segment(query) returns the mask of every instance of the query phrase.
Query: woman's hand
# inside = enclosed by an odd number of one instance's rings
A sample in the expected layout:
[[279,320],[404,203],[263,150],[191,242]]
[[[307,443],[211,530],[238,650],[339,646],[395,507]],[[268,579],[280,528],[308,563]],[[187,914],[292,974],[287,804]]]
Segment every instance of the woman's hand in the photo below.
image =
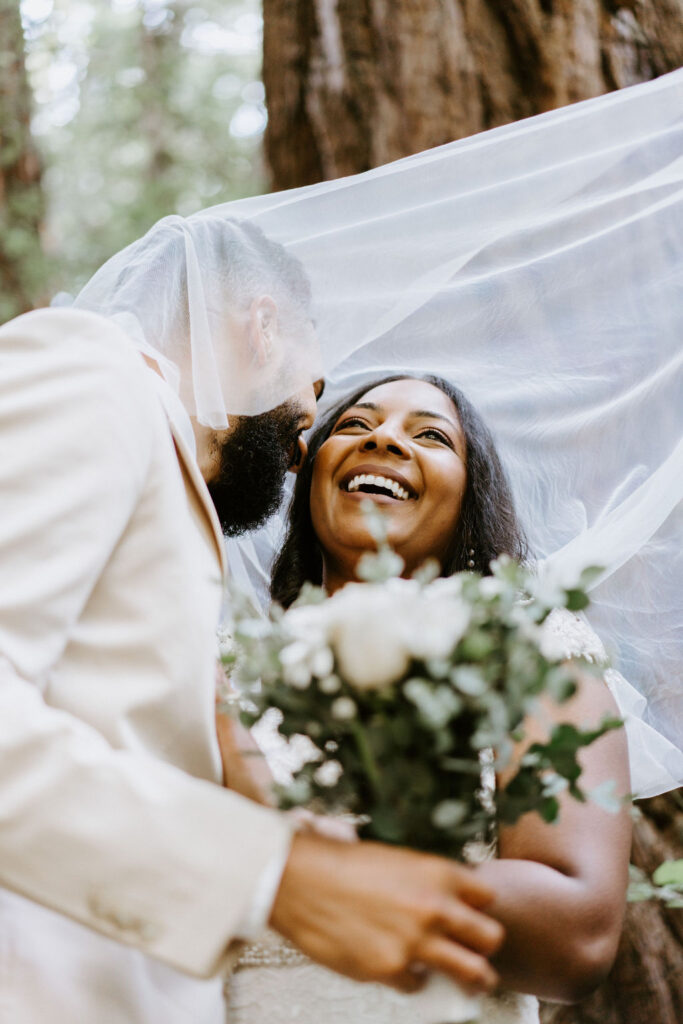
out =
[[242,726],[240,722],[229,714],[220,710],[220,692],[226,688],[226,678],[222,664],[216,663],[216,731],[223,768],[223,782],[224,786],[260,804],[273,805],[272,788],[273,778],[263,754],[247,729]]
[[216,710],[216,730],[223,767],[223,782],[226,787],[258,803],[272,806],[274,802],[271,794],[273,779],[264,756],[248,731],[232,715]]

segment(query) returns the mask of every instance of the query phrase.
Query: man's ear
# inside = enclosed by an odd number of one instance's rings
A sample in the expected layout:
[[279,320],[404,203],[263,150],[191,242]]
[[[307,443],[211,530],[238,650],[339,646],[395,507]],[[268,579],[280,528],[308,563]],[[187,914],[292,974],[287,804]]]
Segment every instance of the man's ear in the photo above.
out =
[[249,331],[253,354],[258,366],[261,367],[267,364],[271,358],[277,334],[277,307],[273,299],[267,294],[252,301],[249,312]]

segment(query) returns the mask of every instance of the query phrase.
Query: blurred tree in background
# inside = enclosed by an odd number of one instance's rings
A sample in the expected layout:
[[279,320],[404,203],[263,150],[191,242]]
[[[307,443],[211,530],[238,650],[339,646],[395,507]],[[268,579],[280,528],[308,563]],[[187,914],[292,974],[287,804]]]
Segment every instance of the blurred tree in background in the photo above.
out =
[[355,173],[486,129],[655,77],[683,64],[683,0],[363,0],[264,0],[264,78],[269,116],[265,142],[274,188],[283,189]]
[[0,0],[0,323],[29,309],[44,296],[46,285],[46,268],[41,246],[40,231],[44,213],[40,163],[30,130],[30,91],[26,73],[23,35],[19,9],[14,0]]
[[[47,210],[42,236],[43,248],[50,259],[49,289],[44,287],[35,222],[25,231],[15,215],[12,227],[22,229],[26,246],[30,235],[33,249],[25,255],[27,288],[20,308],[12,299],[3,310],[1,320],[29,305],[42,303],[61,288],[74,293],[104,260],[141,234],[159,218],[170,213],[187,214],[208,205],[263,191],[266,185],[261,158],[261,138],[266,119],[260,75],[262,30],[259,0],[110,0],[0,0],[6,18],[0,24],[0,50],[21,53],[19,9],[23,18],[26,74],[33,93],[32,136],[44,162],[43,185]],[[28,94],[24,85],[23,106],[10,109],[5,86],[0,118],[4,167],[6,139],[19,136],[29,142]],[[12,291],[2,279],[0,301]],[[17,57],[15,78],[25,64]]]

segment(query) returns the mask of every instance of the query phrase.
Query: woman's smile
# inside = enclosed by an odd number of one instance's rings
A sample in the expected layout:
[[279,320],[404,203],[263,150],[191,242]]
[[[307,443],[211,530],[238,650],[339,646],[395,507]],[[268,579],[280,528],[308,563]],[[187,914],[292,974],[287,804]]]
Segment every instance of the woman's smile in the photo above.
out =
[[339,486],[341,491],[350,497],[360,499],[368,497],[374,500],[385,499],[389,502],[402,502],[418,498],[417,492],[404,475],[389,465],[364,463],[348,470],[344,475]]

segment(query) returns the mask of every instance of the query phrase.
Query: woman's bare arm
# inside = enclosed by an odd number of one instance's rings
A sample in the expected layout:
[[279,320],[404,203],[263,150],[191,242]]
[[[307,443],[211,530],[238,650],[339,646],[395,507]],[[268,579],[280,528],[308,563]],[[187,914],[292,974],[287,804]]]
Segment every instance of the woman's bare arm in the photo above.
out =
[[[627,807],[613,814],[590,801],[583,805],[563,793],[559,819],[554,825],[543,822],[537,814],[527,814],[513,826],[500,829],[498,860],[481,865],[480,874],[495,890],[496,898],[486,911],[504,924],[506,940],[493,962],[507,988],[534,993],[549,1000],[572,1002],[581,999],[600,983],[610,968],[616,952],[623,919],[631,834],[630,815]],[[575,697],[560,708],[544,706],[538,719],[528,721],[525,745],[547,737],[549,720],[592,726],[618,711],[603,681],[585,676]],[[611,731],[580,753],[583,770],[580,783],[586,791],[608,780],[615,780],[615,794],[625,796],[630,790],[626,741],[623,730]],[[511,768],[498,782],[503,787],[514,772]]]

